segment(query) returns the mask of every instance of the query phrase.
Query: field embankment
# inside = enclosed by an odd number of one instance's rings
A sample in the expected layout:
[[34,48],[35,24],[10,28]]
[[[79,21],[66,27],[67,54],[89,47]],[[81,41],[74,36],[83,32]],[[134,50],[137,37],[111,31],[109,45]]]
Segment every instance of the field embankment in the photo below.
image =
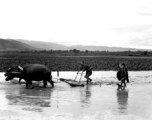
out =
[[70,57],[64,56],[58,56],[54,57],[49,55],[50,54],[29,53],[12,53],[14,54],[8,53],[0,53],[0,70],[1,72],[6,71],[7,68],[14,66],[20,65],[37,63],[44,64],[49,67],[52,71],[58,71],[56,70],[63,71],[77,71],[80,67],[80,61],[84,61],[90,66],[92,66],[94,71],[105,70],[118,70],[118,64],[121,63],[125,63],[127,66],[129,71],[130,70],[152,70],[152,57],[144,57],[126,56],[94,56],[96,57],[90,56],[80,56],[82,57],[76,56],[68,56]]

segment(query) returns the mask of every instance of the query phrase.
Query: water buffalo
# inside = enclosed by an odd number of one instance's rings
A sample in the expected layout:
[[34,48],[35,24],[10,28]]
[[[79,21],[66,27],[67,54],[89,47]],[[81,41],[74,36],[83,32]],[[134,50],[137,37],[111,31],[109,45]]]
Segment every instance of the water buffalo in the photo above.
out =
[[[26,82],[26,87],[28,88],[29,85],[32,86],[32,81],[39,81],[43,80],[44,86],[45,87],[47,86],[47,82],[49,82],[52,86],[53,88],[54,86],[54,82],[52,81],[52,77],[51,72],[45,65],[39,64],[29,64],[22,67],[20,66],[17,68],[19,68],[21,72],[19,73],[21,73],[20,77],[24,79]],[[10,80],[10,78],[11,80],[13,76],[9,75],[11,76],[7,76],[6,81]]]

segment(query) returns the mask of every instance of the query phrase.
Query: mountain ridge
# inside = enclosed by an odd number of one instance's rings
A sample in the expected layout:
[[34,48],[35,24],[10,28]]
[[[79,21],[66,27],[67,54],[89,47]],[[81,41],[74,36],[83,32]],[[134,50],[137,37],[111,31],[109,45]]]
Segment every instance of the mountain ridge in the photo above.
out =
[[67,50],[66,46],[60,44],[49,42],[36,41],[22,40],[18,39],[17,41],[19,41],[26,44],[30,45],[37,48],[39,50],[52,50],[50,49],[55,50]]
[[87,45],[80,45],[66,46],[64,45],[51,42],[35,41],[26,40],[18,39],[0,39],[0,51],[13,51],[30,50],[69,50],[76,49],[82,51],[88,50],[89,51],[106,51],[115,52],[120,51],[118,52],[125,51],[152,51],[152,49],[146,49],[130,48],[114,47],[103,46]]
[[28,50],[36,50],[36,48],[31,46],[27,44],[25,44],[21,42],[15,40],[7,39],[0,39],[0,51],[18,51],[18,50],[22,51],[25,50],[23,51]]
[[[51,42],[34,41],[23,40],[20,40],[24,43],[29,44],[32,46],[37,45],[37,49],[38,47],[42,49],[40,50],[66,50],[77,49],[81,51],[86,51],[84,50],[93,51],[112,51],[110,52],[114,51],[112,52],[121,51],[147,51],[145,50],[149,51],[152,51],[152,50],[148,49],[145,49],[131,48],[115,47],[102,46],[88,45],[83,46],[85,45],[78,45],[66,46],[64,45]],[[46,46],[47,43],[47,48]],[[30,44],[31,43],[33,44]]]

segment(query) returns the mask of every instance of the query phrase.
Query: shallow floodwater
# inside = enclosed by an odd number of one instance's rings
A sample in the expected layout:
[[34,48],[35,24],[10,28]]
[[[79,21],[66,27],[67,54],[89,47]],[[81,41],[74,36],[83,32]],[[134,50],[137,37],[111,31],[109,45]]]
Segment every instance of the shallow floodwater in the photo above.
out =
[[[151,120],[152,118],[152,71],[129,72],[130,83],[128,85],[126,89],[118,90],[116,83],[118,82],[116,78],[116,71],[95,71],[91,77],[92,79],[92,85],[87,85],[84,87],[71,87],[66,83],[59,81],[56,72],[51,73],[55,82],[55,86],[53,89],[49,83],[47,88],[43,88],[43,82],[35,82],[32,84],[36,87],[33,89],[26,89],[24,79],[21,84],[18,84],[18,80],[16,77],[14,80],[6,82],[5,80],[4,73],[0,73],[0,119],[13,120],[22,120],[26,119],[31,120],[66,120],[123,120]],[[60,72],[59,74],[60,78],[75,79],[76,75],[76,72]],[[81,73],[79,74],[76,80],[79,81]],[[82,77],[81,81],[85,81],[84,77]]]

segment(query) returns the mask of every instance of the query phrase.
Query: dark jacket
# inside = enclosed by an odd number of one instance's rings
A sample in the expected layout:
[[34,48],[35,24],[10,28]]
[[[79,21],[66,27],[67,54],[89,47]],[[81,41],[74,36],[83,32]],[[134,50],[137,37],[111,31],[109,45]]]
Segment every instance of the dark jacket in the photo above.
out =
[[89,67],[90,66],[85,65],[82,65],[80,69],[81,70],[88,72],[93,70]]
[[117,73],[117,79],[120,80],[123,78],[126,80],[128,81],[126,82],[129,82],[128,73],[128,72],[127,68],[123,68],[125,69],[120,69]]

